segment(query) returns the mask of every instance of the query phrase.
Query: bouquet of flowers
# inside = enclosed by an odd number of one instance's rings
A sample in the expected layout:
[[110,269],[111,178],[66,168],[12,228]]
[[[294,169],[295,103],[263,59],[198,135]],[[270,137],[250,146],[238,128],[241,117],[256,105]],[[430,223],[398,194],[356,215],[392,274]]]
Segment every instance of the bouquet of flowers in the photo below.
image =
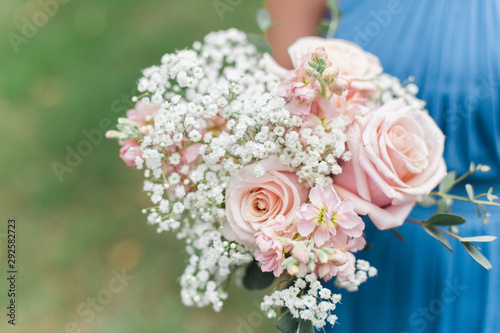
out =
[[[455,172],[447,173],[443,155],[445,136],[424,109],[424,103],[416,98],[417,86],[384,74],[377,58],[348,41],[313,37],[299,40],[288,49],[295,69],[289,71],[277,65],[269,54],[259,52],[242,31],[231,30],[209,33],[202,42],[195,42],[192,48],[164,55],[160,65],[145,69],[139,81],[135,108],[118,120],[117,130],[108,132],[106,137],[118,139],[121,146],[120,155],[126,164],[144,172],[144,188],[154,206],[143,210],[149,223],[156,226],[158,232],[173,231],[185,241],[189,262],[180,280],[182,301],[186,306],[211,307],[220,312],[227,297],[226,286],[232,276],[251,289],[268,287],[279,277],[272,294],[265,296],[260,308],[270,317],[278,317],[277,327],[284,332],[309,332],[337,321],[334,310],[341,297],[320,283],[334,278],[336,286],[352,291],[378,271],[366,261],[356,259],[356,252],[363,250],[367,244],[362,234],[366,224],[360,216],[367,215],[379,229],[392,229],[403,224],[416,202],[438,206],[437,212],[426,221],[412,221],[449,247],[445,233],[460,240],[475,259],[488,269],[491,265],[472,242],[491,241],[493,236],[461,238],[454,226],[466,221],[449,212],[451,199],[446,193],[467,175],[478,170],[487,171],[487,166],[472,166],[469,173],[457,179]],[[490,190],[485,201],[472,194],[467,199],[483,208],[497,199]],[[438,226],[450,226],[449,231]],[[431,192],[440,184],[439,191]]]

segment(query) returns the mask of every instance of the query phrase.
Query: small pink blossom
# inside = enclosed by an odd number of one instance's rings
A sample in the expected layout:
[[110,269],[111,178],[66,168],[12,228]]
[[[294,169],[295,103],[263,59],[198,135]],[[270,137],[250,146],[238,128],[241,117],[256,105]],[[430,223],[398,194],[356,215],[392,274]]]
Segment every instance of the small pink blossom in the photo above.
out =
[[308,114],[311,110],[312,104],[316,98],[317,91],[309,86],[302,82],[295,82],[290,88],[290,96],[284,96],[292,99],[289,106],[292,113],[300,115],[304,114]]
[[281,265],[285,259],[284,253],[285,251],[285,246],[278,238],[275,232],[270,228],[264,228],[255,234],[256,244],[259,249],[259,251],[255,257],[257,261],[262,263],[261,270],[264,272],[272,272],[278,278],[283,272],[285,268]]
[[295,245],[292,250],[291,252],[293,257],[299,262],[302,264],[306,264],[308,263],[310,258],[309,253],[310,253],[307,249],[306,247],[301,244],[299,245]]
[[141,126],[145,125],[148,121],[147,117],[156,113],[160,106],[161,105],[150,103],[151,104],[146,104],[140,101],[136,103],[135,108],[127,111],[127,118],[132,121],[135,122]]
[[347,200],[341,200],[331,185],[325,188],[317,186],[310,190],[309,196],[310,204],[303,204],[297,212],[300,220],[298,224],[298,231],[302,237],[306,237],[312,234],[314,241],[317,246],[329,245],[343,239],[344,236],[355,237],[360,237],[364,229],[364,223],[360,217],[354,212],[352,203]]
[[142,155],[142,150],[138,144],[137,141],[133,140],[128,140],[124,141],[119,141],[122,146],[120,150],[120,156],[127,166],[135,166],[135,160],[137,156],[141,157]]
[[341,95],[350,87],[351,83],[350,81],[345,79],[341,77],[337,77],[329,87],[331,92],[339,96]]
[[338,248],[330,258],[329,262],[325,263],[320,263],[316,265],[315,273],[321,278],[327,281],[333,277],[337,276],[339,280],[344,281],[350,280],[350,281],[354,280],[356,259],[353,253],[363,249],[366,245],[366,241],[363,237],[353,238],[344,236],[343,245],[339,247],[340,243],[337,243]]

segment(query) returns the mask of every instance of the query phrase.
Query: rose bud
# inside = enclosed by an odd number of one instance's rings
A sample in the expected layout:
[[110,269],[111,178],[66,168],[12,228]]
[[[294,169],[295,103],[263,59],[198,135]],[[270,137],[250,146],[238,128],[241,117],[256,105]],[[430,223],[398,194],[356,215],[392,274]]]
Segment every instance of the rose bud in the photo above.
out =
[[329,87],[330,91],[335,94],[339,96],[350,87],[351,83],[350,81],[340,77],[337,77]]
[[326,56],[326,51],[324,47],[319,47],[315,49],[311,56],[311,60],[317,63],[319,63],[319,59],[326,59],[327,55]]
[[334,250],[334,253],[330,256],[330,260],[334,265],[339,266],[340,266],[344,264],[347,262],[347,258],[345,254],[341,251],[337,250]]
[[288,274],[289,274],[293,276],[297,275],[300,271],[300,268],[298,264],[292,264],[294,265],[290,265],[287,269]]
[[308,263],[309,259],[309,253],[305,247],[301,244],[299,244],[295,246],[292,251],[292,256],[298,261],[305,264]]
[[328,67],[323,71],[322,76],[323,79],[327,85],[330,84],[338,77],[339,71],[338,67],[334,64],[332,62],[331,66]]

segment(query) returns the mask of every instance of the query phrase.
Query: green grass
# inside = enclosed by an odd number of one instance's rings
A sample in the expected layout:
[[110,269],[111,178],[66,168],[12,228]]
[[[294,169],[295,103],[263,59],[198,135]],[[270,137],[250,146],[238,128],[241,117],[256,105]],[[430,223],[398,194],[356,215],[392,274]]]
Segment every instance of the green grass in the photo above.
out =
[[[147,196],[141,191],[141,173],[126,167],[118,157],[118,144],[107,140],[92,147],[91,153],[59,180],[52,166],[54,162],[66,164],[67,146],[74,150],[85,137],[81,131],[97,129],[103,119],[115,120],[127,107],[126,99],[132,95],[141,69],[158,63],[164,53],[187,47],[210,31],[234,27],[247,31],[256,31],[255,12],[261,5],[261,1],[245,1],[224,13],[223,20],[219,18],[212,1],[203,0],[165,1],[72,1],[60,6],[57,12],[39,31],[15,52],[7,36],[11,32],[21,35],[22,17],[30,20],[41,10],[37,2],[7,0],[0,3],[0,59],[2,66],[0,77],[0,130],[3,138],[0,142],[0,204],[2,215],[0,234],[6,234],[7,218],[14,217],[17,221],[18,314],[16,327],[7,326],[3,309],[0,324],[0,332],[69,332],[73,321],[77,328],[74,332],[136,333],[161,332],[247,332],[239,325],[252,313],[256,332],[270,332],[274,323],[268,319],[260,326],[254,301],[259,301],[263,293],[255,293],[232,287],[223,313],[215,313],[210,309],[187,308],[182,305],[179,294],[178,278],[182,273],[186,258],[180,250],[182,246],[172,234],[157,234],[140,212],[142,207],[149,205]],[[113,278],[112,272],[123,268],[134,278],[91,320],[79,314],[77,307],[101,293]],[[0,240],[0,267],[4,275],[6,259],[5,238]],[[0,281],[0,305],[5,310],[7,283],[3,277]]]

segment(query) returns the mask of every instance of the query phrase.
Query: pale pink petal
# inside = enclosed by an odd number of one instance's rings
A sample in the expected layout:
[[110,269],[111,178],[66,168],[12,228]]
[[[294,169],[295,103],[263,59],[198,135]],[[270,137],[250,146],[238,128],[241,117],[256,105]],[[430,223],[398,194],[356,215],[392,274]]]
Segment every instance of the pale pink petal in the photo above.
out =
[[305,237],[309,235],[313,232],[316,227],[315,223],[311,221],[305,220],[303,220],[298,223],[297,228],[298,231],[301,236]]
[[316,245],[320,247],[329,239],[330,233],[330,232],[326,226],[320,226],[315,230],[314,235],[314,240]]

